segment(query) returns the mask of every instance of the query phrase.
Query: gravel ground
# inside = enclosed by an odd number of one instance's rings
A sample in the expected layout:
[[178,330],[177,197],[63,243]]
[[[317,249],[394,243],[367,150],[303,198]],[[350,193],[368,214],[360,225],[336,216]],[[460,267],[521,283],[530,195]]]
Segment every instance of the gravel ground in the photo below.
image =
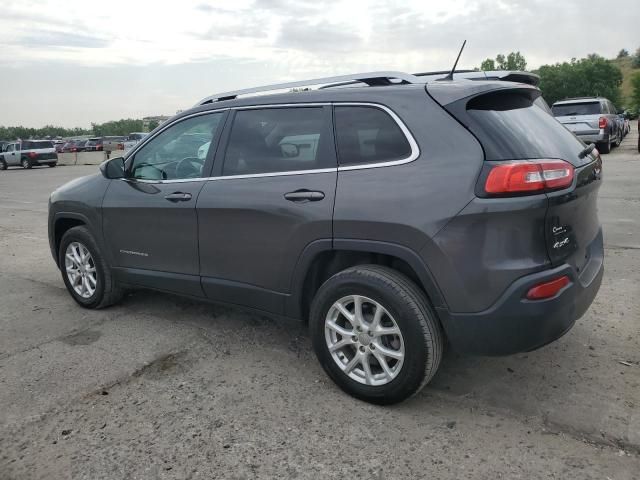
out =
[[224,307],[198,303],[161,293],[141,292],[129,295],[121,305],[97,312],[80,309],[69,297],[49,253],[45,227],[48,192],[69,179],[95,172],[97,167],[69,167],[0,171],[0,458],[0,479],[267,478],[365,478],[514,479],[555,478],[617,480],[638,478],[640,467],[640,189],[640,155],[637,151],[637,132],[632,132],[618,149],[603,157],[605,179],[600,194],[600,218],[605,228],[606,272],[602,288],[590,310],[565,337],[541,350],[505,358],[464,357],[448,352],[434,381],[413,399],[393,407],[376,407],[350,398],[336,388],[316,363],[305,326]]

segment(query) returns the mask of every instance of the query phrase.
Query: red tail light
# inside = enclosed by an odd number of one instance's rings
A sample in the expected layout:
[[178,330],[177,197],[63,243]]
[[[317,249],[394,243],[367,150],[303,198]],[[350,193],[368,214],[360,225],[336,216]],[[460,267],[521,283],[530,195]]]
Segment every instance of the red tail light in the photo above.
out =
[[600,129],[604,129],[607,128],[608,124],[608,121],[606,117],[600,117],[599,120],[599,127]]
[[553,297],[561,290],[571,283],[567,276],[563,276],[556,279],[542,283],[531,288],[525,297],[530,300],[539,300]]
[[28,156],[30,157],[28,158],[34,159],[38,157],[38,154],[34,152],[29,152]]
[[547,190],[565,188],[572,184],[574,176],[574,169],[572,165],[562,160],[534,160],[532,161],[524,161],[510,162],[493,166],[486,179],[485,186],[486,193],[493,195],[516,193],[539,193]]

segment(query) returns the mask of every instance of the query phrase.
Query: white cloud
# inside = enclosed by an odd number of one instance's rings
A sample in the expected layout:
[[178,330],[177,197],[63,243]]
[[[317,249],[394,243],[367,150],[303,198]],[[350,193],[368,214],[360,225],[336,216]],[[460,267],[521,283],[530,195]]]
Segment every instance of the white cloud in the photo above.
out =
[[[622,47],[635,51],[640,4],[635,0],[619,0],[615,6],[620,15],[602,15],[601,2],[593,0],[451,0],[446,2],[427,0],[384,1],[346,0],[183,0],[176,2],[113,0],[4,0],[0,22],[0,67],[11,76],[0,75],[0,124],[23,122],[37,125],[49,122],[86,124],[111,110],[98,104],[88,112],[66,111],[64,120],[47,117],[40,105],[29,104],[33,93],[26,90],[26,76],[35,71],[95,72],[92,90],[103,92],[105,104],[115,104],[124,87],[135,98],[145,98],[150,84],[158,95],[173,99],[182,109],[209,93],[273,82],[366,70],[391,70],[422,71],[449,67],[463,39],[469,40],[460,67],[476,67],[484,58],[520,49],[531,67],[597,52],[611,57]],[[143,113],[165,113],[157,103],[129,108],[131,101],[121,108],[121,117]],[[204,84],[186,74],[191,71],[207,71],[210,76]],[[134,81],[113,77],[112,73],[137,71]],[[14,111],[9,98],[23,98],[21,112]],[[122,88],[117,91],[102,78],[118,78]],[[70,81],[66,95],[79,94],[78,88]],[[165,78],[145,78],[162,71]]]

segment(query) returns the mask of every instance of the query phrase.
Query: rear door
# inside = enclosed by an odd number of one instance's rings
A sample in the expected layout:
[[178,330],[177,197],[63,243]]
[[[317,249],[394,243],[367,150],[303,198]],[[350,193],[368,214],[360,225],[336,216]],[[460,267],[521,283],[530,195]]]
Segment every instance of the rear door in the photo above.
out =
[[599,120],[603,113],[604,107],[599,100],[593,100],[591,101],[566,103],[554,105],[552,109],[554,116],[571,131],[577,135],[597,135],[600,129],[599,124]]
[[199,197],[197,206],[199,227],[200,267],[203,289],[209,298],[226,302],[241,304],[277,313],[282,313],[285,297],[290,291],[293,270],[303,250],[314,241],[323,240],[330,242],[332,237],[332,216],[336,186],[337,168],[331,123],[331,110],[329,106],[300,106],[247,108],[237,110],[225,134],[228,139],[226,147],[216,158],[213,178],[206,183]]

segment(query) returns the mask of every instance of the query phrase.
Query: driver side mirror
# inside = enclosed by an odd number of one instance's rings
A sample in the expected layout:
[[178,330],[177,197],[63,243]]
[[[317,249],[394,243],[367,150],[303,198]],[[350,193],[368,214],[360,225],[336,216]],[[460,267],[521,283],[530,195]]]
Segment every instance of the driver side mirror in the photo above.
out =
[[108,179],[119,179],[125,177],[125,159],[122,157],[117,157],[105,161],[100,164],[100,170],[103,176]]

